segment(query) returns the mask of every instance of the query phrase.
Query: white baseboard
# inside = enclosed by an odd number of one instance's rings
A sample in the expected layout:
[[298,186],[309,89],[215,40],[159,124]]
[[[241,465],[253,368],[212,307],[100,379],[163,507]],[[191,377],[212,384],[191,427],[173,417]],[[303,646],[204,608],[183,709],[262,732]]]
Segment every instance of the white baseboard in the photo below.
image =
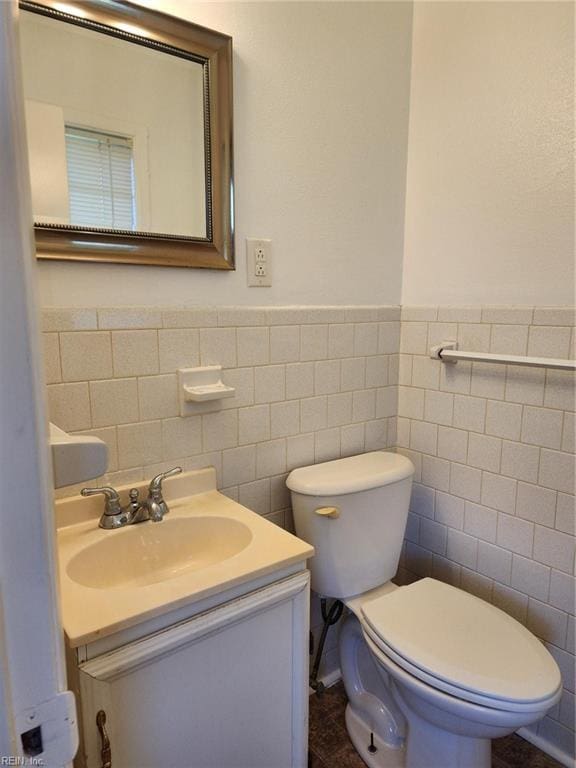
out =
[[520,736],[559,762],[567,768],[576,768],[576,761],[567,753],[560,749],[555,745],[527,728],[520,728],[517,732]]
[[337,683],[341,678],[341,672],[339,668],[338,668],[328,673],[320,679],[326,689]]

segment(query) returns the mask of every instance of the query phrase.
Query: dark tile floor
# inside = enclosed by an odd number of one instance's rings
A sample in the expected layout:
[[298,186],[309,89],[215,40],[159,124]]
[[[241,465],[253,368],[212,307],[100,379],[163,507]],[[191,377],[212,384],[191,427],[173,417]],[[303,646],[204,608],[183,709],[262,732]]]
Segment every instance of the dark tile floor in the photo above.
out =
[[[366,768],[364,763],[353,748],[345,727],[344,714],[347,698],[341,682],[328,689],[321,695],[315,694],[310,697],[309,750],[309,768]],[[513,735],[493,741],[492,758],[492,768],[563,768],[560,764],[517,735]]]

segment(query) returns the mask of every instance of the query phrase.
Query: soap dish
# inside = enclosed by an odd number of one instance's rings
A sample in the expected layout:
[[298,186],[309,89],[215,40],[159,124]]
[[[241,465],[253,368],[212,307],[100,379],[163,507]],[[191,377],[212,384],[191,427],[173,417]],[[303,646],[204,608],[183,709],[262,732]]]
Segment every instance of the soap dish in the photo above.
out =
[[234,396],[236,389],[225,385],[220,381],[215,384],[192,386],[184,386],[185,398],[186,401],[201,402],[226,398]]
[[[235,388],[226,385],[222,380],[222,367],[218,365],[183,369],[178,369],[178,375],[180,398],[180,416],[217,409],[217,401],[235,396]],[[214,408],[201,408],[195,407],[203,404],[207,405],[214,400]]]

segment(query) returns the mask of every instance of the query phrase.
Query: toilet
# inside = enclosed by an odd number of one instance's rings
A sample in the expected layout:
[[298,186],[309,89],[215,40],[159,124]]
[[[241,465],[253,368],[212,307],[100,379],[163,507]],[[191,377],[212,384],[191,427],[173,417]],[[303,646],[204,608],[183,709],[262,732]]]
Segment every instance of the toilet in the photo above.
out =
[[340,632],[340,665],[347,696],[346,725],[353,744],[366,764],[375,768],[490,768],[490,740],[510,733],[541,719],[561,696],[561,676],[557,665],[542,643],[515,619],[475,596],[429,577],[400,588],[390,582],[397,570],[406,525],[414,467],[405,456],[379,451],[296,469],[288,476],[297,535],[314,546],[316,554],[309,563],[313,590],[322,596],[342,600],[350,611]]

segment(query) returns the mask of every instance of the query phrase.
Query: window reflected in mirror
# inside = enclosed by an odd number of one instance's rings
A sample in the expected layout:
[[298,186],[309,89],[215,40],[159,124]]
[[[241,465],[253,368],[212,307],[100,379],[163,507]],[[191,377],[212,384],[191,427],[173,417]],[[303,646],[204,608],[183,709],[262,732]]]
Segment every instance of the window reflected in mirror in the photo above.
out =
[[138,205],[137,201],[132,137],[116,135],[65,124],[65,137],[68,192],[68,222],[73,225],[91,227],[113,228],[134,231],[138,229]]

